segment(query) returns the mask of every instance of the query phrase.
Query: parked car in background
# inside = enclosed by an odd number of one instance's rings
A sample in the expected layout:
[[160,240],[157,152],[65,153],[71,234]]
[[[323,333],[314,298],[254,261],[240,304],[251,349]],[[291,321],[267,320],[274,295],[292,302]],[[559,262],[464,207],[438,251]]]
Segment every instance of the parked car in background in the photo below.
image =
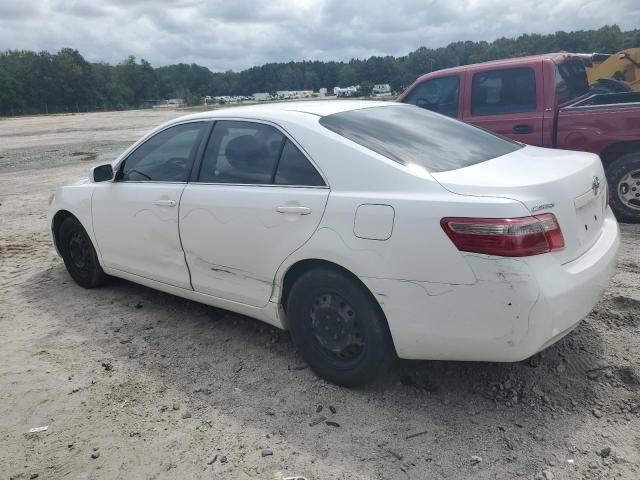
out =
[[174,119],[142,138],[112,163],[95,167],[87,180],[60,188],[50,200],[49,216],[53,241],[72,278],[84,288],[98,287],[109,274],[193,300],[241,313],[289,330],[299,352],[318,374],[340,385],[352,385],[378,378],[394,358],[495,361],[519,361],[549,346],[572,330],[599,300],[613,272],[619,241],[619,227],[608,205],[603,167],[595,154],[544,149],[515,142],[458,121],[409,105],[385,102],[347,101],[319,101],[260,105],[207,112]]
[[399,101],[412,104],[462,120],[530,145],[591,152],[600,155],[611,187],[611,205],[619,220],[640,223],[640,92],[592,95],[582,59],[567,52],[494,61],[440,70],[420,77],[400,96]]

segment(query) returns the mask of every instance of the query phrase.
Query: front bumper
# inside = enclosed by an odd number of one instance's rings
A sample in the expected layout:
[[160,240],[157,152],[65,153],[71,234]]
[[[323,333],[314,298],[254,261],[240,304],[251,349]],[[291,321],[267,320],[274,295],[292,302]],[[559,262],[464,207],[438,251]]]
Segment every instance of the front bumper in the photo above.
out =
[[486,255],[464,254],[478,281],[470,285],[465,285],[372,278],[361,278],[379,302],[386,316],[397,353],[401,358],[414,359],[489,361],[520,361],[553,344],[577,326],[599,301],[614,272],[620,240],[619,226],[609,209],[600,237],[594,245],[578,259],[563,265],[559,264],[552,255],[541,255],[523,258],[490,257]]

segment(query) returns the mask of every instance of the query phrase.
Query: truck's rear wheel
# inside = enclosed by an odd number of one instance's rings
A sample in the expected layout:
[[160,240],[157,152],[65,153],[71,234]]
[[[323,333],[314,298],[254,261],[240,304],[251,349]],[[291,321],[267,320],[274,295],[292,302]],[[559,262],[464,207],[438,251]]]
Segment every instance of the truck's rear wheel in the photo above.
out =
[[640,152],[631,152],[621,156],[614,161],[607,167],[606,171],[610,192],[610,201],[611,207],[619,221],[631,223],[640,223]]

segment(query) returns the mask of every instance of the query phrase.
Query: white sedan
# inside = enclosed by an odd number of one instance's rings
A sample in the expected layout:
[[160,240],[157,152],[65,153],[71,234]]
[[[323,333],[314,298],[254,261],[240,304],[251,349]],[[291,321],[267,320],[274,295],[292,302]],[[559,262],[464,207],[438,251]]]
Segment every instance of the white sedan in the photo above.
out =
[[529,147],[417,107],[386,102],[340,101],[310,101],[226,109],[186,116],[160,126],[129,148],[115,162],[93,168],[89,179],[58,189],[49,201],[52,239],[72,278],[84,288],[98,287],[109,274],[206,304],[238,312],[289,330],[300,353],[318,374],[340,385],[355,385],[378,377],[395,358],[492,361],[519,361],[547,347],[575,328],[597,303],[613,274],[620,232],[609,206],[604,170],[597,155]]

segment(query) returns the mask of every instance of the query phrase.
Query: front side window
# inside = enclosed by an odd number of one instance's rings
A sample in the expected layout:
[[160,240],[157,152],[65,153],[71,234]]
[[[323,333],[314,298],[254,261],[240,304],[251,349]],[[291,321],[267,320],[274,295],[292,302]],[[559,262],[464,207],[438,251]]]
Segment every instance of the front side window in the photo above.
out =
[[295,145],[281,132],[273,126],[259,123],[239,121],[217,121],[206,148],[198,181],[206,183],[253,184],[267,184],[312,186],[325,185],[319,174]]
[[203,122],[194,122],[171,127],[153,136],[128,156],[121,168],[117,180],[124,181],[186,182],[189,177],[194,156],[198,146],[203,125]]
[[459,121],[410,105],[395,104],[388,106],[363,108],[329,115],[320,119],[320,124],[332,131],[379,154],[404,165],[416,165],[432,172],[440,172],[461,168],[482,162],[523,148],[522,144],[499,137],[489,132]]
[[536,93],[535,74],[532,68],[515,68],[483,72],[474,74],[472,82],[471,103],[471,115],[495,115],[519,113],[536,111]]
[[404,102],[439,113],[452,117],[458,117],[459,81],[459,76],[446,76],[424,81],[415,88],[407,97]]

